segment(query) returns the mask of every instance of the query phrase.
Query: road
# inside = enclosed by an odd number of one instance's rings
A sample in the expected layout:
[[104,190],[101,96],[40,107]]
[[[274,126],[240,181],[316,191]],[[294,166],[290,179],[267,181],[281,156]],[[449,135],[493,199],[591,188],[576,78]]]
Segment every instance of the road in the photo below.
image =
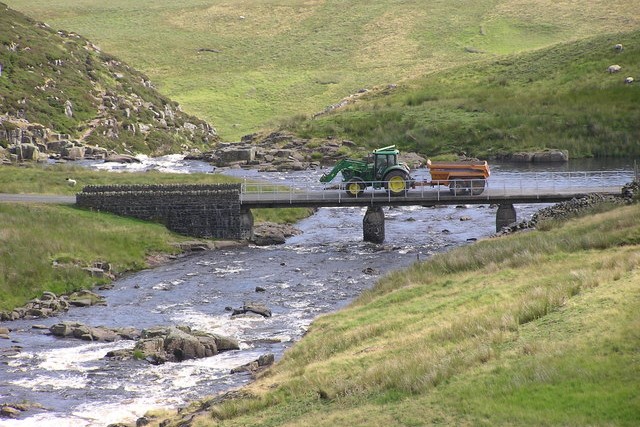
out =
[[57,204],[76,204],[76,199],[75,195],[71,196],[43,194],[16,194],[0,193],[0,203],[34,203]]

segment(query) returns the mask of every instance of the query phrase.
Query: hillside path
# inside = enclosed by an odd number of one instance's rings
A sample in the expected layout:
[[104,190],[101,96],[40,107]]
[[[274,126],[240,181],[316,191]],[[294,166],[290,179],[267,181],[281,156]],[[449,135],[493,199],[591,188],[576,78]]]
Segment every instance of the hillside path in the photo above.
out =
[[76,196],[55,195],[45,194],[16,194],[0,193],[0,203],[6,202],[13,203],[17,202],[26,203],[36,203],[59,204],[76,204]]

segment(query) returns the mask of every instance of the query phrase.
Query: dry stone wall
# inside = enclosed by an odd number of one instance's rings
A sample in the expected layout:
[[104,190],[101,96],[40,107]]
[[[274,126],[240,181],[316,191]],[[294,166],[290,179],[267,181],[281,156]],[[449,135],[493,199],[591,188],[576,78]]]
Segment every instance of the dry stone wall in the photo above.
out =
[[251,239],[253,222],[250,212],[243,212],[240,203],[240,184],[222,184],[220,185],[135,185],[89,186],[76,196],[76,204],[81,207],[164,224],[169,230],[186,235],[205,238],[234,239]]

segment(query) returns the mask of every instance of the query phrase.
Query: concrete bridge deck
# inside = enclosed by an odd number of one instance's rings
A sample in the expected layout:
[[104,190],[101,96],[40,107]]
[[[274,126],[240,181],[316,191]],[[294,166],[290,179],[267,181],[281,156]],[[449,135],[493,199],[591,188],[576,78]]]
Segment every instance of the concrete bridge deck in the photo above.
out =
[[620,195],[622,186],[575,187],[567,189],[537,188],[508,189],[500,188],[487,188],[481,195],[451,194],[448,189],[421,188],[408,190],[404,196],[392,196],[384,190],[368,190],[358,197],[348,196],[344,190],[331,189],[306,191],[296,187],[279,188],[251,184],[243,187],[240,197],[241,206],[246,209],[261,208],[314,207],[365,206],[425,206],[471,204],[510,204],[555,203],[564,201],[594,193],[605,195]]

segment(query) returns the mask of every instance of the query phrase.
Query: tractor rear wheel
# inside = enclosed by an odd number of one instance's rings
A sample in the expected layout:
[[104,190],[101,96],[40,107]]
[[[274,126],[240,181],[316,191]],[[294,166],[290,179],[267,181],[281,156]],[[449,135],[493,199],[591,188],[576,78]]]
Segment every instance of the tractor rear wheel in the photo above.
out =
[[401,171],[397,170],[393,170],[387,174],[384,178],[386,185],[387,189],[391,196],[398,196],[405,195],[408,188],[408,182],[406,174]]
[[346,182],[345,187],[347,195],[351,197],[358,197],[362,195],[366,187],[365,182],[360,178],[352,178]]

